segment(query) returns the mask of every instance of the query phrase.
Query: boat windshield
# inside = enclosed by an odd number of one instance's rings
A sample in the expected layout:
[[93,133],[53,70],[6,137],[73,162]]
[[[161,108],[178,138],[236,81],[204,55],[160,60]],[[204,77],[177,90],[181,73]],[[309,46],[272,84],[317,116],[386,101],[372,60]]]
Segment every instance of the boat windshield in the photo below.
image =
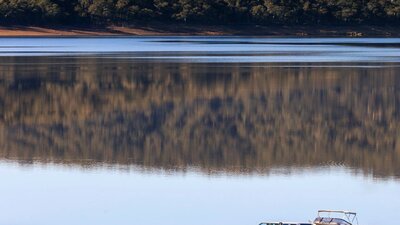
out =
[[352,224],[348,222],[343,219],[337,218],[323,217],[319,217],[314,220],[314,224],[323,225],[350,225]]
[[314,224],[321,225],[351,225],[355,222],[357,222],[356,224],[358,224],[358,222],[357,218],[356,213],[347,211],[329,210],[319,210],[318,213],[318,217],[314,220]]
[[313,224],[307,223],[295,223],[279,222],[274,222],[270,223],[261,223],[258,225],[311,225]]

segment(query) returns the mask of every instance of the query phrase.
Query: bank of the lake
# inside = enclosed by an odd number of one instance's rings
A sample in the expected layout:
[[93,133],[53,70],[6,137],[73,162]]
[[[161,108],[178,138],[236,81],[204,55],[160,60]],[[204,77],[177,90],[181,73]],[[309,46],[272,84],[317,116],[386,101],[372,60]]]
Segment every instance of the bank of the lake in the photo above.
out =
[[300,36],[305,37],[309,36],[316,37],[400,37],[400,27],[396,26],[373,26],[369,25],[337,26],[271,26],[249,25],[196,25],[172,23],[172,24],[153,23],[140,25],[118,26],[113,25],[105,26],[0,26],[0,37],[33,37],[56,36],[176,36],[195,35],[208,36],[231,35],[256,36],[272,36],[276,37],[293,36]]

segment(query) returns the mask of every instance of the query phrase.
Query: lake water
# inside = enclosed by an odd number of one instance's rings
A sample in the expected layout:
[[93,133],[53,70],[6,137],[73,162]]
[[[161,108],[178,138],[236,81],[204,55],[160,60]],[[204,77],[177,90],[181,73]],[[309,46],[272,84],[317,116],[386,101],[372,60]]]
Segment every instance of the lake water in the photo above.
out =
[[318,209],[344,209],[358,212],[360,225],[389,224],[400,209],[400,80],[400,39],[332,38],[170,37],[145,37],[141,38],[0,38],[0,49],[0,224],[77,224],[158,224],[229,225],[256,224],[265,221],[313,221]]

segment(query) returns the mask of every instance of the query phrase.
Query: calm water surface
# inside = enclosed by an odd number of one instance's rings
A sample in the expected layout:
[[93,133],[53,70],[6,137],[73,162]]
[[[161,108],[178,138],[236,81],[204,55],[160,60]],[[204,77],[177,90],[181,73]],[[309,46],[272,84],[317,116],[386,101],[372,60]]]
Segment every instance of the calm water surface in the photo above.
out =
[[0,175],[2,184],[0,188],[0,224],[211,224],[255,224],[268,220],[308,221],[314,219],[317,209],[344,209],[358,211],[361,225],[389,224],[400,208],[400,70],[400,39],[297,38],[181,37],[149,37],[141,38],[0,38]]

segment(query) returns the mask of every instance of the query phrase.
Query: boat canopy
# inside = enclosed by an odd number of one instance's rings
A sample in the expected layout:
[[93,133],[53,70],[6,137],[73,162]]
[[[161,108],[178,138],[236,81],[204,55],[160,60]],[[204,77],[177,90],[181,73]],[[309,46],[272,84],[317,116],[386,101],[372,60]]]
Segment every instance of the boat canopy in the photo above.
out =
[[[314,220],[314,224],[317,225],[352,225],[355,221],[358,225],[358,220],[355,212],[346,211],[332,210],[319,210],[318,213],[318,217]],[[330,216],[333,214],[335,216]]]

